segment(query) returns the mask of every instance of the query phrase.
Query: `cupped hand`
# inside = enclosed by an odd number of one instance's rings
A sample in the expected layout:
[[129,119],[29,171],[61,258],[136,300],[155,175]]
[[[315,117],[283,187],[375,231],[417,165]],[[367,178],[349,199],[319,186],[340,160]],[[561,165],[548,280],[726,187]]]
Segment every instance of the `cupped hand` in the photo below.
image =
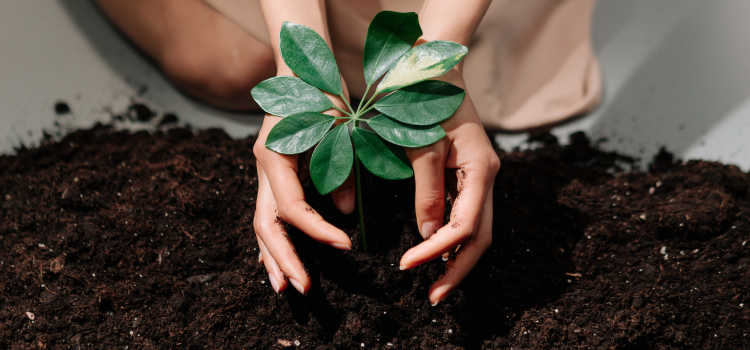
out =
[[[305,200],[303,189],[297,176],[298,159],[297,155],[283,155],[270,150],[264,146],[270,130],[282,119],[271,115],[266,115],[253,150],[256,160],[259,184],[254,221],[254,227],[260,249],[260,259],[264,264],[269,276],[270,283],[277,293],[284,291],[289,283],[302,294],[306,294],[311,286],[311,281],[288,236],[282,221],[289,223],[316,240],[342,250],[351,250],[351,240],[344,232],[325,221]],[[343,185],[331,193],[335,205],[344,213],[351,213],[355,206],[355,194],[351,177]],[[341,98],[326,93],[337,107],[346,110],[345,104]],[[337,117],[343,117],[341,113],[335,110],[324,112]]]
[[[441,256],[448,261],[445,272],[432,286],[429,292],[429,300],[434,305],[445,299],[450,292],[465,278],[492,242],[492,190],[495,177],[500,167],[500,162],[482,125],[468,93],[463,103],[453,116],[440,125],[446,130],[446,137],[434,144],[424,147],[407,149],[406,152],[412,163],[416,185],[415,208],[419,230],[425,241],[407,251],[401,259],[400,267],[403,271]],[[457,195],[452,198],[452,208],[449,222],[443,226],[445,203],[445,183],[446,169],[453,169],[457,178],[456,191]],[[465,85],[459,68],[455,68],[439,78],[465,89]]]

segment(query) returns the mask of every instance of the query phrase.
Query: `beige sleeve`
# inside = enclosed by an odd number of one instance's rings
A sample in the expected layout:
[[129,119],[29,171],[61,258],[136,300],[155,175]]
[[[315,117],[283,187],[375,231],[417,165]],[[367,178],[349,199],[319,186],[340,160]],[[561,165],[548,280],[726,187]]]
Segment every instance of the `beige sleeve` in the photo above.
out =
[[[477,30],[464,63],[464,75],[468,90],[485,126],[491,129],[517,131],[547,126],[587,112],[597,106],[603,96],[602,77],[591,43],[591,27],[595,0],[494,0]],[[342,73],[353,96],[360,96],[364,90],[362,74],[362,49],[369,20],[380,10],[406,11],[419,11],[423,1],[386,0],[361,2],[363,0],[327,0],[332,45]],[[257,0],[204,0],[263,42],[270,42]]]
[[602,95],[601,74],[591,45],[591,25],[595,0],[570,0],[558,1],[536,0],[494,0],[478,29],[465,61],[464,74],[469,92],[486,127],[512,131],[524,130],[550,125],[591,110],[600,102]]

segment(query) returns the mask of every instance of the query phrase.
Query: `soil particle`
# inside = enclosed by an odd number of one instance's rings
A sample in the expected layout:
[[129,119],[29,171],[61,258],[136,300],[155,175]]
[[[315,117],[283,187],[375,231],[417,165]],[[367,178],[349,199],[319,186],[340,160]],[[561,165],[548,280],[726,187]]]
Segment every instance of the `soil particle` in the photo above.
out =
[[128,114],[130,118],[140,122],[148,122],[157,114],[152,111],[149,107],[144,104],[140,103],[133,103],[129,108]]
[[328,196],[318,196],[309,176],[301,176],[307,200],[320,215],[352,236],[353,250],[339,251],[311,239],[289,225],[284,225],[314,284],[306,297],[291,289],[276,297],[261,262],[252,223],[257,187],[252,149],[255,139],[233,140],[220,130],[197,131],[180,128],[154,132],[116,132],[104,125],[73,133],[61,140],[0,159],[0,348],[179,348],[270,349],[290,346],[302,349],[424,349],[582,349],[683,349],[746,348],[750,326],[750,247],[750,176],[733,166],[697,161],[675,163],[666,156],[648,173],[631,171],[633,159],[597,150],[583,134],[571,134],[572,145],[562,147],[552,135],[536,135],[534,151],[499,152],[503,167],[494,183],[493,243],[461,286],[434,308],[426,298],[430,287],[447,266],[439,259],[402,272],[397,267],[403,253],[422,241],[414,217],[414,180],[386,181],[362,172],[369,255],[362,252],[356,215],[341,215]]
[[212,280],[215,276],[212,274],[202,274],[204,275],[200,275],[192,276],[187,278],[186,281],[192,283],[206,283]]
[[178,123],[179,119],[176,114],[172,113],[167,113],[163,115],[158,124],[158,126],[163,126],[171,124],[175,124]]
[[62,101],[57,101],[54,108],[56,114],[59,115],[64,115],[68,114],[72,111],[71,110],[69,106],[66,102]]
[[53,273],[60,273],[63,269],[65,263],[65,259],[64,256],[58,256],[58,257],[50,261],[49,270]]

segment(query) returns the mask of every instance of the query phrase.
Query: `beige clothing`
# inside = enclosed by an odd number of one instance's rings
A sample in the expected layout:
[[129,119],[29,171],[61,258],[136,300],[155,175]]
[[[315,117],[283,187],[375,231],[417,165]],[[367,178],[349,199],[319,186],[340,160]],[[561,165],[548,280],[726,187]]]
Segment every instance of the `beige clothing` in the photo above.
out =
[[[464,76],[468,91],[485,126],[491,129],[516,131],[547,126],[590,111],[600,102],[602,95],[602,80],[598,63],[594,55],[591,43],[591,25],[595,0],[494,0],[477,30],[464,62]],[[391,0],[327,0],[327,14],[332,44],[340,69],[352,96],[361,97],[365,87],[362,64],[362,55],[367,28],[372,17],[381,10],[419,12],[423,1]],[[213,7],[262,41],[271,45],[258,0],[205,0]]]

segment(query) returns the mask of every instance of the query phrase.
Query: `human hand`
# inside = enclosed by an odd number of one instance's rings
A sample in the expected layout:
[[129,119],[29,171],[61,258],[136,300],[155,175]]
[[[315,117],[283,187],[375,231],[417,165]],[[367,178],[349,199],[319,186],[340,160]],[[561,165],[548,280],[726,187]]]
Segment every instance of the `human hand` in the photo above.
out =
[[[348,236],[341,230],[328,223],[305,201],[304,192],[297,176],[298,156],[280,154],[266,148],[265,143],[271,128],[282,119],[271,115],[266,116],[253,149],[256,159],[259,184],[254,221],[254,227],[260,249],[260,261],[264,263],[271,285],[277,293],[284,291],[289,283],[302,294],[306,294],[312,285],[310,279],[295,251],[282,222],[289,223],[316,240],[342,250],[350,250],[352,245]],[[355,205],[355,194],[351,176],[344,184],[330,194],[338,209],[347,214],[353,212]],[[337,107],[345,110],[346,106],[341,98],[325,93]],[[339,117],[343,116],[338,110],[331,110],[324,113]]]
[[[452,258],[446,265],[446,271],[430,288],[429,299],[433,306],[443,300],[468,274],[492,242],[492,190],[495,177],[500,167],[500,162],[486,134],[468,93],[463,103],[453,116],[440,124],[446,130],[446,137],[431,145],[419,148],[405,149],[413,165],[416,186],[415,205],[418,227],[425,241],[407,251],[401,259],[400,268],[406,270],[441,256],[445,259]],[[452,200],[452,209],[449,223],[443,227],[445,200],[445,169],[456,169],[457,183],[456,187],[457,195]],[[439,78],[465,89],[460,67],[456,67]]]

